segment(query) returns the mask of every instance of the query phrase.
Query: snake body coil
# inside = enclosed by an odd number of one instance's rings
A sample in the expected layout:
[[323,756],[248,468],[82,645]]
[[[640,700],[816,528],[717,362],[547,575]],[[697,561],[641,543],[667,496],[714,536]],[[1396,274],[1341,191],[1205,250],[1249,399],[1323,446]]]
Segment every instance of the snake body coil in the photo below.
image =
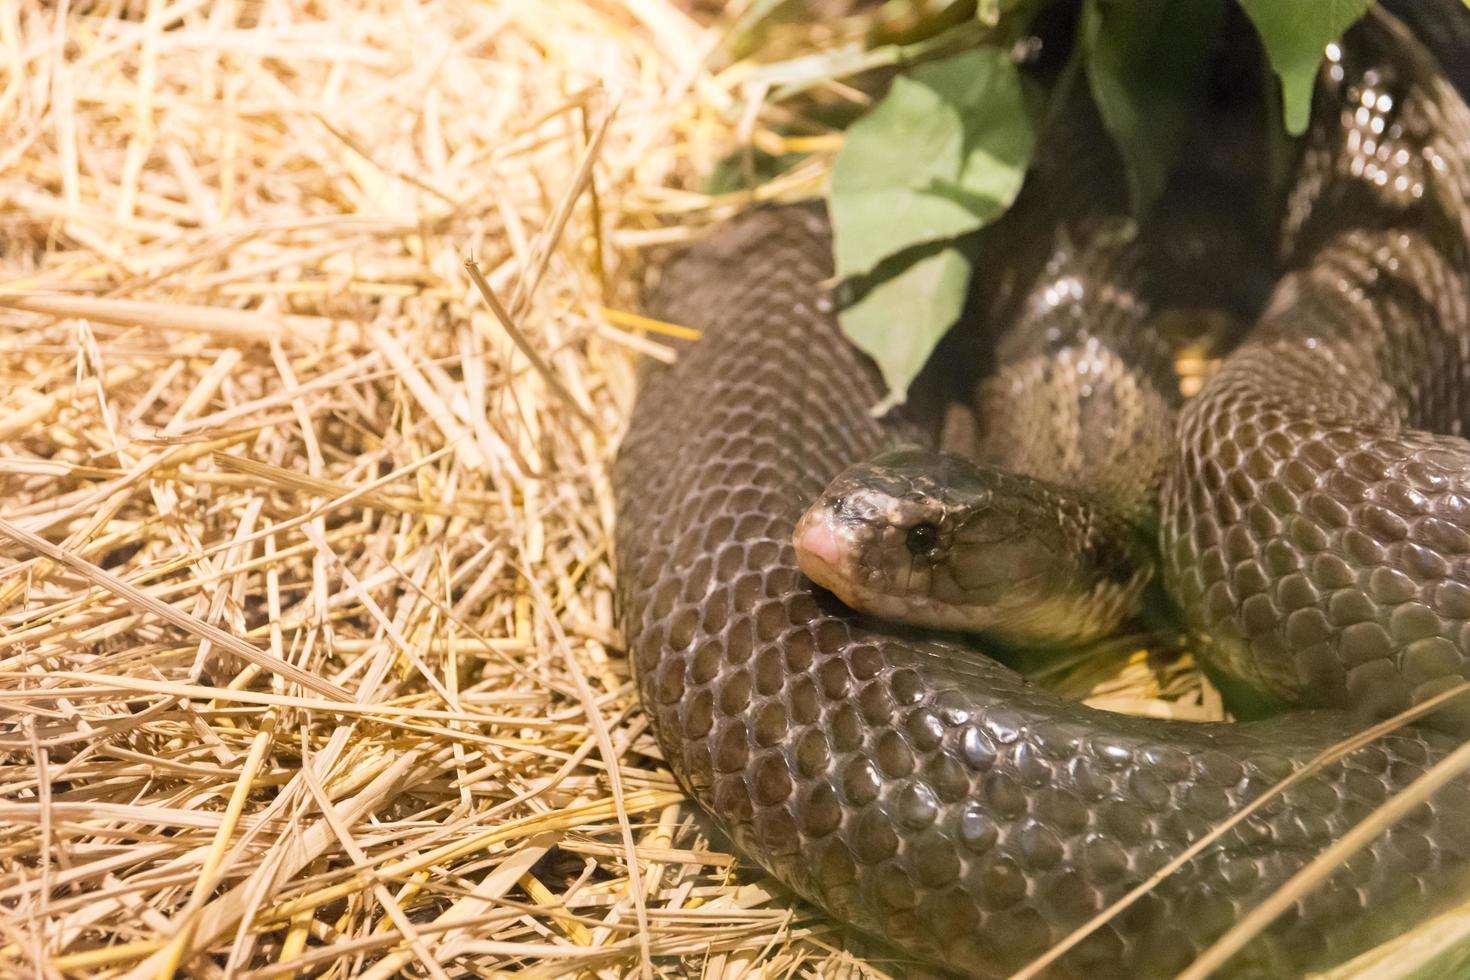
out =
[[[927,960],[975,977],[1006,976],[1039,955],[1248,802],[1363,726],[1345,711],[1303,711],[1249,724],[1186,725],[1112,715],[1063,701],[962,645],[860,618],[809,585],[789,545],[796,519],[841,468],[922,433],[868,414],[882,393],[874,368],[842,338],[821,284],[832,275],[827,221],[813,209],[750,212],[665,267],[652,312],[704,332],[673,367],[648,378],[617,464],[619,580],[624,622],[643,700],[671,769],[746,854],[833,915]],[[1184,414],[1165,505],[1163,551],[1170,589],[1218,662],[1285,698],[1389,711],[1440,691],[1463,675],[1470,630],[1470,445],[1419,428],[1456,433],[1470,403],[1467,230],[1464,105],[1401,50],[1409,44],[1385,18],[1360,26],[1319,99],[1338,124],[1317,126],[1288,225],[1289,253],[1311,259],[1283,280],[1259,328]],[[1050,969],[1059,977],[1160,976],[1174,973],[1315,854],[1457,746],[1437,729],[1407,728],[1378,739],[1293,785],[1071,950]],[[1453,783],[1350,860],[1233,960],[1233,972],[1278,975],[1343,958],[1451,896],[1470,870],[1470,783]],[[1378,216],[1348,228],[1343,214]]]

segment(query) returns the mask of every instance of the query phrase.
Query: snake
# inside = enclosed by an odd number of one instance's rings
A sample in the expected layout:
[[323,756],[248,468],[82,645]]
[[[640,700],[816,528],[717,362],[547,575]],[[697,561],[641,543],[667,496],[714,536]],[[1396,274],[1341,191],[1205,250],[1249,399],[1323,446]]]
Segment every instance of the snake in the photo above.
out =
[[[1376,8],[1329,50],[1280,238],[1287,263],[1259,319],[1198,396],[1183,404],[1160,465],[1157,547],[1164,581],[1204,659],[1293,706],[1260,721],[1195,723],[1126,716],[1063,700],[954,635],[855,610],[802,572],[792,540],[800,518],[848,468],[935,444],[936,410],[920,402],[879,419],[869,410],[886,395],[880,374],[839,330],[829,217],[819,205],[764,206],[739,214],[663,263],[644,306],[650,316],[698,328],[673,365],[647,370],[614,466],[618,608],[637,687],[664,763],[743,854],[836,920],[892,945],[902,963],[978,978],[1010,976],[1070,936],[1071,945],[1043,969],[1046,977],[1164,977],[1183,969],[1297,870],[1462,744],[1461,716],[1451,710],[1341,746],[1374,718],[1443,693],[1464,678],[1470,650],[1470,447],[1459,434],[1470,403],[1469,113],[1419,32]],[[1229,959],[1228,976],[1289,976],[1345,960],[1463,895],[1470,876],[1470,780],[1457,777],[1352,855]],[[1110,918],[1091,921],[1253,800],[1257,808]]]

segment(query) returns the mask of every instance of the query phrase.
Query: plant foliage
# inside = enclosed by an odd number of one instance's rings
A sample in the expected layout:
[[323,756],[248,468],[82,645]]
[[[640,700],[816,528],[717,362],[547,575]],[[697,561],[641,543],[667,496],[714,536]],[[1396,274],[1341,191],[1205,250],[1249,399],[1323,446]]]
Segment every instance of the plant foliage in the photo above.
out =
[[[972,271],[963,238],[1002,215],[1018,194],[1049,105],[1063,98],[1064,81],[1045,93],[1031,93],[1014,60],[1017,42],[1045,0],[992,0],[976,5],[986,43],[922,63],[895,78],[886,95],[850,128],[834,167],[830,191],[837,276],[859,283],[840,315],[845,333],[877,362],[891,391],[887,405],[900,403],[937,342],[961,315]],[[1327,45],[1364,13],[1371,0],[1084,0],[1069,68],[1059,76],[1067,81],[1084,75],[1103,121],[1123,159],[1134,212],[1145,215],[1164,187],[1202,94],[1207,71],[1229,3],[1238,3],[1258,33],[1272,72],[1280,79],[1281,117],[1289,134],[1300,134],[1306,128],[1315,76]],[[927,43],[927,49],[947,51],[943,37]],[[970,39],[973,23],[950,29]]]
[[836,271],[843,279],[871,274],[882,260],[919,246],[940,243],[939,250],[923,250],[911,261],[898,261],[887,276],[843,311],[843,325],[853,340],[878,361],[894,398],[901,401],[907,386],[945,330],[958,318],[967,289],[969,265],[952,240],[980,228],[1001,214],[1020,190],[1033,145],[1032,125],[1024,104],[1017,67],[1005,51],[985,46],[917,67],[910,75],[897,77],[885,99],[850,128],[833,173],[831,194]]

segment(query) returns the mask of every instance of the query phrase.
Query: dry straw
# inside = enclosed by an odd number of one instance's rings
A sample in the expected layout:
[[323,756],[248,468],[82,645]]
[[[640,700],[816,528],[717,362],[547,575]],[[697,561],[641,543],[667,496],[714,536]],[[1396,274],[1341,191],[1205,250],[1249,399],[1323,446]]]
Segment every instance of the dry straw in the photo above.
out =
[[[93,0],[11,0],[0,10],[0,580],[0,976],[167,977],[598,975],[882,975],[844,951],[838,929],[731,854],[663,771],[630,680],[612,609],[610,459],[634,395],[634,360],[672,356],[663,339],[689,330],[638,316],[632,288],[648,252],[752,201],[816,194],[839,137],[772,91],[856,107],[865,96],[800,60],[772,74],[719,49],[729,23],[672,0]],[[1052,669],[1063,688],[1113,707],[1191,717],[1218,717],[1219,706],[1186,665],[1161,670],[1123,645],[1104,661]],[[828,50],[844,58],[872,22],[833,1],[827,15],[762,34],[761,58]],[[751,193],[702,194],[698,177],[741,148],[801,155],[793,168]],[[1428,939],[1447,949],[1464,924],[1436,919]]]

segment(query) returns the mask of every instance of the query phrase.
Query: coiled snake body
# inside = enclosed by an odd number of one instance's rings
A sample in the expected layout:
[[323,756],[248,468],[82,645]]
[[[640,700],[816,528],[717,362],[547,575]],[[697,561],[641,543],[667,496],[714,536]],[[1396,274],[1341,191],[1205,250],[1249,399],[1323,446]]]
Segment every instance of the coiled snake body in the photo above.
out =
[[[1031,961],[1238,809],[1376,716],[1457,684],[1470,656],[1470,446],[1456,435],[1470,405],[1470,208],[1465,207],[1468,112],[1413,41],[1385,16],[1359,25],[1323,78],[1300,181],[1287,209],[1286,250],[1294,259],[1256,329],[1181,417],[1163,503],[1162,557],[1170,590],[1213,661],[1287,701],[1353,706],[1358,711],[1303,710],[1247,724],[1191,725],[1117,716],[1063,701],[959,643],[863,619],[812,586],[797,569],[790,542],[797,517],[842,467],[924,434],[908,423],[875,421],[867,410],[883,395],[873,367],[841,337],[823,284],[831,275],[827,221],[810,208],[764,209],[739,218],[665,267],[652,312],[704,332],[673,367],[647,379],[617,464],[619,595],[641,695],[671,769],[746,853],[828,912],[925,960],[975,977],[1005,976]],[[1296,783],[1051,965],[1049,976],[1164,976],[1178,970],[1316,853],[1459,744],[1441,729],[1410,726],[1378,739]],[[1342,866],[1232,961],[1232,972],[1281,976],[1343,958],[1456,894],[1470,870],[1470,781],[1457,780]]]

